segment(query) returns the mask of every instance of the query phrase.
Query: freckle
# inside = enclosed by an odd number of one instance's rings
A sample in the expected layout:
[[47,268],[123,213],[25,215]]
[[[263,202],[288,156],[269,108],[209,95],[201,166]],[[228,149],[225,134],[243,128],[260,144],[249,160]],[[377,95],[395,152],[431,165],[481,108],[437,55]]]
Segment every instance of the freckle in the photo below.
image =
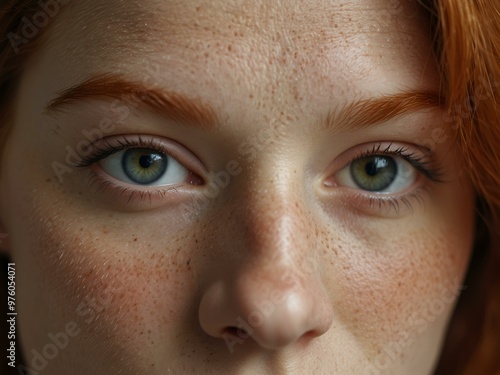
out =
[[228,45],[228,47],[227,47],[229,52],[233,51],[232,50],[232,45]]
[[136,238],[134,238],[134,242],[135,242],[139,239]]
[[46,182],[51,182],[51,178],[47,178],[49,179],[46,179]]

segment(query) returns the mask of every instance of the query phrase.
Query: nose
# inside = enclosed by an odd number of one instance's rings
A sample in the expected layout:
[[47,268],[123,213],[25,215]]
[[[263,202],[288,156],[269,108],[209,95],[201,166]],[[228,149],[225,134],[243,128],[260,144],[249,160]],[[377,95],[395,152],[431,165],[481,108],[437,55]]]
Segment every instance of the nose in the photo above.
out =
[[327,300],[325,292],[319,286],[307,285],[312,283],[295,277],[283,271],[277,271],[267,277],[255,278],[251,275],[238,275],[235,283],[220,281],[213,284],[205,293],[200,304],[199,315],[200,323],[205,332],[214,337],[224,339],[231,350],[235,344],[240,344],[250,337],[264,349],[278,349],[283,348],[299,340],[309,340],[321,335],[329,329],[332,319],[332,313]]
[[[246,252],[246,257],[226,265],[221,261],[219,270],[220,276],[216,277],[203,293],[199,308],[199,321],[202,328],[208,335],[225,340],[231,353],[237,345],[252,339],[265,349],[280,349],[297,342],[306,343],[328,331],[332,321],[333,312],[329,297],[321,280],[321,268],[315,256],[315,238],[307,234],[311,232],[305,227],[300,215],[286,215],[286,211],[274,210],[272,215],[259,215],[254,206],[252,213],[257,218],[246,227],[250,233],[244,242],[231,238],[231,251]],[[240,227],[238,234],[245,231]]]

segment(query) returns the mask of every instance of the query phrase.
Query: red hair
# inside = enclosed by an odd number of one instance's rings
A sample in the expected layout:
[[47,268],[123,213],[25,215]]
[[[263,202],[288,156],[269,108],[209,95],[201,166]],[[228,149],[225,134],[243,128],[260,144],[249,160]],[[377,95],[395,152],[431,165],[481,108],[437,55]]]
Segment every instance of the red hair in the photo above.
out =
[[[435,50],[440,62],[442,78],[443,95],[446,99],[446,107],[453,122],[452,128],[456,130],[456,139],[466,164],[465,169],[474,185],[481,203],[478,208],[480,220],[474,257],[465,284],[467,288],[461,297],[451,324],[439,367],[437,372],[449,374],[494,374],[500,371],[500,277],[498,270],[500,263],[500,104],[497,99],[500,88],[500,2],[493,0],[425,0],[424,3],[433,19],[435,28]],[[489,231],[483,230],[486,225]]]
[[[500,369],[498,349],[500,345],[500,278],[497,270],[500,265],[500,158],[500,104],[496,100],[500,87],[500,3],[496,0],[420,0],[434,23],[434,40],[435,52],[439,60],[442,77],[442,92],[451,128],[455,130],[456,140],[465,161],[465,170],[473,181],[478,197],[478,231],[474,257],[465,284],[467,288],[460,298],[450,325],[437,373],[456,374],[492,374]],[[0,146],[7,137],[9,128],[9,112],[25,62],[35,48],[41,45],[39,41],[47,27],[40,31],[33,39],[24,44],[14,37],[22,35],[23,16],[31,19],[40,9],[37,0],[9,0],[0,5],[0,94]]]

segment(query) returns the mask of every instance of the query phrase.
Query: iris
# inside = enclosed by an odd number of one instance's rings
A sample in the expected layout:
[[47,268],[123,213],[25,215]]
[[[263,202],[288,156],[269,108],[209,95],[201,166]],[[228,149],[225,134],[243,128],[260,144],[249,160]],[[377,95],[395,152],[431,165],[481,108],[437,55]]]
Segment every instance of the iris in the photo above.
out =
[[145,185],[153,183],[161,178],[165,172],[168,166],[168,159],[166,155],[157,151],[150,149],[137,148],[128,150],[123,154],[122,161],[122,166],[124,171],[129,178],[136,183]]
[[353,181],[362,189],[375,192],[387,189],[394,181],[398,173],[398,165],[392,157],[374,155],[360,158],[351,163],[350,170]]

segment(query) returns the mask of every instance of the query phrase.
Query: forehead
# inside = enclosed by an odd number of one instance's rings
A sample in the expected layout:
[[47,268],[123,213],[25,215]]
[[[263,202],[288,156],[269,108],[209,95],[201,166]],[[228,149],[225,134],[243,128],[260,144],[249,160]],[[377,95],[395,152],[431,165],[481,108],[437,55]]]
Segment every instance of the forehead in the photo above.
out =
[[[57,85],[47,81],[47,86],[59,91],[97,72],[123,72],[140,79],[191,95],[195,92],[209,101],[219,110],[230,103],[242,106],[241,99],[257,97],[263,102],[283,106],[303,101],[323,105],[351,96],[361,97],[380,93],[382,85],[387,94],[415,88],[435,88],[437,80],[430,58],[430,34],[426,19],[417,2],[410,0],[355,0],[350,1],[324,0],[292,1],[270,0],[163,1],[157,0],[134,1],[102,0],[72,2],[58,17],[49,35],[53,58],[45,58],[45,68],[59,77]],[[294,110],[303,111],[300,105]],[[234,97],[235,91],[242,95]]]

